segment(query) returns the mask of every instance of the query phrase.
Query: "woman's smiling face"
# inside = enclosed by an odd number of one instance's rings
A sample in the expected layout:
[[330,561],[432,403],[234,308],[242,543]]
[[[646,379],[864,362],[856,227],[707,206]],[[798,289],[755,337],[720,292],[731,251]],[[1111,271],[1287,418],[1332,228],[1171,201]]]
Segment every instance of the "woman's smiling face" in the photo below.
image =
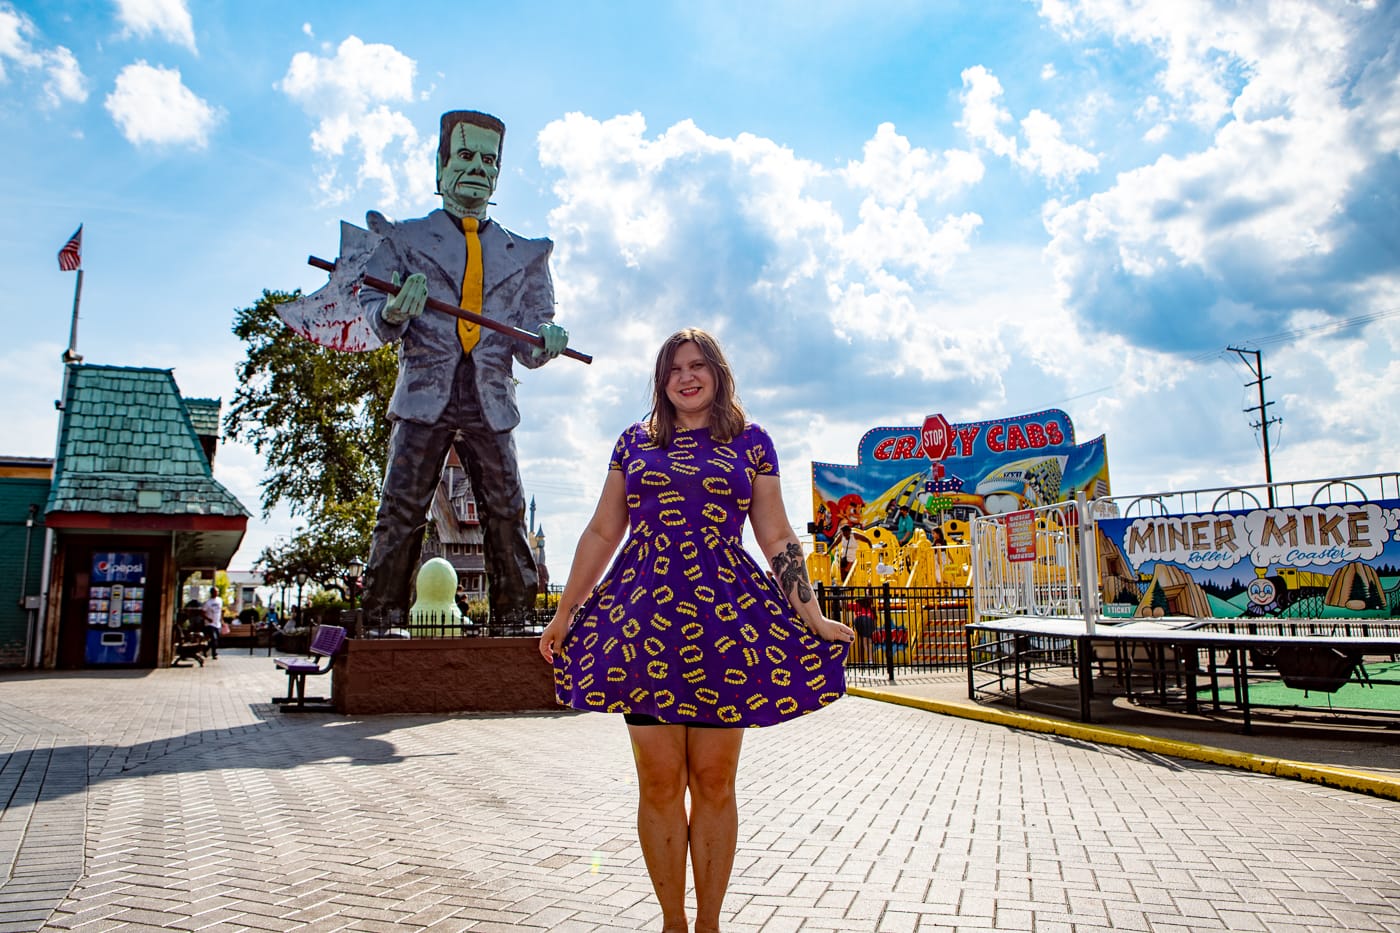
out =
[[699,347],[692,341],[685,341],[675,352],[666,385],[666,395],[677,411],[677,425],[684,428],[708,427],[712,405],[715,397],[715,375]]

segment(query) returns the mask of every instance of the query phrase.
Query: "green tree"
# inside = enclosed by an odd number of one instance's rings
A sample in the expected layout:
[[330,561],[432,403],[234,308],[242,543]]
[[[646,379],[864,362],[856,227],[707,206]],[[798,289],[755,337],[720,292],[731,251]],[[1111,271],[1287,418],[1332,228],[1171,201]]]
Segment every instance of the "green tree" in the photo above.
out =
[[314,517],[336,504],[377,497],[388,440],[387,408],[397,373],[396,353],[390,346],[366,353],[347,353],[321,347],[287,329],[276,313],[276,305],[300,297],[300,293],[265,291],[253,306],[236,311],[233,333],[247,344],[247,357],[237,367],[239,386],[223,423],[228,437],[249,443],[265,459],[268,475],[262,485],[262,506],[265,514],[284,501],[294,514]]
[[233,332],[247,344],[247,357],[237,367],[239,386],[223,423],[228,437],[250,443],[267,464],[261,499],[264,516],[281,503],[308,522],[288,543],[265,550],[257,562],[270,584],[291,583],[301,571],[319,586],[344,589],[344,574],[351,561],[367,556],[388,442],[389,424],[386,413],[397,373],[396,353],[390,346],[366,353],[347,353],[321,347],[287,329],[275,307],[300,295],[265,290],[255,305],[236,311]]

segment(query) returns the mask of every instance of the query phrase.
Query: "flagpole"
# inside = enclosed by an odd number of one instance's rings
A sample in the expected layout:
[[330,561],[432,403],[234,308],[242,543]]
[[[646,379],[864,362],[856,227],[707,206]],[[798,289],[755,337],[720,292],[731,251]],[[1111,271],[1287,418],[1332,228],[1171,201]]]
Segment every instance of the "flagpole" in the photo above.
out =
[[71,323],[69,344],[61,359],[66,363],[80,363],[83,358],[76,350],[78,330],[79,310],[83,279],[83,271],[80,266],[77,271]]

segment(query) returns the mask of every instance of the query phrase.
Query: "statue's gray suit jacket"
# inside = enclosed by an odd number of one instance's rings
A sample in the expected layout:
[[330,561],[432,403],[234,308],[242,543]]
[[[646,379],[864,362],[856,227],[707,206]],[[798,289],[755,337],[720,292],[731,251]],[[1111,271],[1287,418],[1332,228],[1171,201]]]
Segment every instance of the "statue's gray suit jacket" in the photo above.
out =
[[[387,295],[364,287],[359,296],[372,327],[386,344],[399,339],[399,373],[389,408],[390,417],[425,424],[436,423],[451,397],[453,379],[463,352],[457,332],[457,318],[429,309],[417,318],[393,326],[381,318]],[[483,315],[498,321],[533,332],[554,318],[554,292],[548,265],[553,245],[550,240],[521,238],[492,221],[480,233],[483,262]],[[367,264],[366,273],[388,280],[397,271],[402,279],[417,271],[427,276],[429,296],[457,306],[466,262],[465,238],[456,220],[441,209],[425,217],[392,223],[376,212],[367,214],[368,229],[384,237]],[[519,423],[512,360],[534,369],[545,361],[531,357],[532,346],[483,327],[479,341],[472,352],[477,392],[486,424],[496,431],[509,431]]]

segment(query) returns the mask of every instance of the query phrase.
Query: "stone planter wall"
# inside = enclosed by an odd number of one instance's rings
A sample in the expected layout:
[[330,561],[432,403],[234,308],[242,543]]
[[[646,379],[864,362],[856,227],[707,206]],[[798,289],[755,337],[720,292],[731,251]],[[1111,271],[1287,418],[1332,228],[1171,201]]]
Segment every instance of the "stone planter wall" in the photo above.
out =
[[349,715],[399,713],[497,712],[562,709],[555,700],[551,667],[539,657],[536,638],[477,638],[447,639],[349,639],[332,670],[332,699],[337,712]]

